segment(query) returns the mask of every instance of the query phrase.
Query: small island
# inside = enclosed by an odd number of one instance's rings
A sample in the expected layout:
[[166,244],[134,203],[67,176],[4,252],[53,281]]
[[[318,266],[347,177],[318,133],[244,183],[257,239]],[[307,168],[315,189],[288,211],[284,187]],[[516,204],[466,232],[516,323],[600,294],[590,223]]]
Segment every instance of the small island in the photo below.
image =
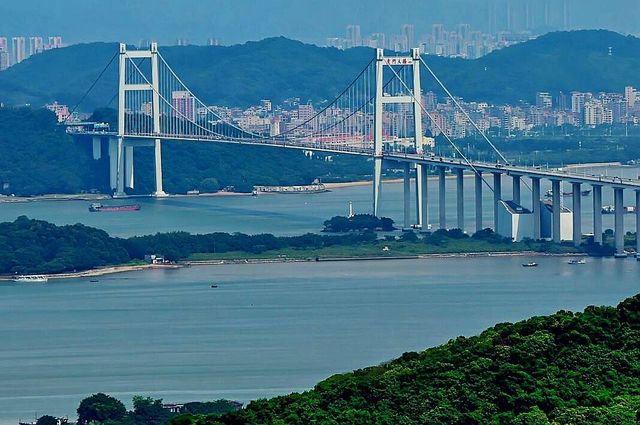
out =
[[[353,218],[335,217],[325,223],[325,230],[343,230],[332,234],[308,234],[297,236],[276,236],[269,234],[248,235],[239,233],[190,234],[186,232],[174,232],[115,239],[102,230],[80,224],[59,226],[43,221],[20,217],[13,222],[0,223],[0,279],[12,279],[19,275],[48,275],[52,277],[88,276],[153,267],[177,267],[196,264],[223,264],[228,262],[365,260],[415,258],[421,258],[433,255],[479,255],[491,253],[518,254],[566,254],[613,255],[611,231],[605,232],[605,246],[586,244],[576,248],[570,243],[554,243],[549,241],[528,239],[518,242],[502,237],[488,228],[470,235],[456,229],[421,233],[413,232],[393,232],[393,220],[362,215]],[[635,234],[629,233],[626,238],[626,245],[635,245]],[[382,229],[378,233],[371,229]]]

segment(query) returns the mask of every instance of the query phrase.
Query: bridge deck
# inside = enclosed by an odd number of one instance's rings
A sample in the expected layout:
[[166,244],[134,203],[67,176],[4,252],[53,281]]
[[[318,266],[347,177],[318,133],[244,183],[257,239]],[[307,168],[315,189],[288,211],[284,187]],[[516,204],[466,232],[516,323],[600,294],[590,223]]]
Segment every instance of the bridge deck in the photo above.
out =
[[[475,170],[485,173],[496,173],[553,180],[559,180],[587,184],[613,187],[640,191],[640,179],[624,179],[613,176],[589,175],[574,173],[559,169],[506,165],[495,163],[472,161],[471,165],[462,160],[448,157],[392,152],[385,152],[383,156],[385,160],[426,164],[434,166],[443,166],[454,169]],[[300,141],[290,142],[271,139],[229,139],[210,137],[179,136],[166,134],[143,134],[141,135],[125,135],[125,138],[141,140],[155,139],[200,142],[211,142],[240,145],[264,146],[341,154],[364,156],[373,156],[373,150],[346,146],[327,146],[326,144]],[[79,131],[69,131],[71,135],[102,137],[117,137],[117,133],[113,132]]]

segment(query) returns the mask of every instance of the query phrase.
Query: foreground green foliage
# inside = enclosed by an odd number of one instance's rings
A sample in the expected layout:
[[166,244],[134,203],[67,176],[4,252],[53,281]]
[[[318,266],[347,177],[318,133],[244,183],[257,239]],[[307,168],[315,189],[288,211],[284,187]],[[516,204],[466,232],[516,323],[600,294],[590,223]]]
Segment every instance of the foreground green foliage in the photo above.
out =
[[621,303],[616,307],[588,307],[582,314],[562,311],[548,317],[535,317],[515,324],[505,323],[497,325],[472,338],[460,337],[444,345],[418,353],[406,353],[399,358],[386,364],[331,377],[307,392],[251,402],[244,410],[221,416],[184,416],[174,420],[173,425],[326,424],[354,425],[467,424],[571,425],[576,424],[636,424],[639,417],[640,403],[640,294]]
[[123,403],[115,398],[103,393],[97,393],[83,400],[80,404],[77,410],[78,418],[78,424],[83,425],[95,422],[102,423],[109,421],[117,421],[123,418],[127,412]]
[[[129,412],[121,401],[103,393],[98,393],[82,400],[77,410],[78,418],[77,425],[99,424],[110,425],[165,425],[172,419],[182,414],[222,414],[238,410],[243,405],[237,402],[223,399],[210,402],[193,402],[184,404],[176,413],[163,406],[163,400],[140,396],[133,396],[133,409]],[[50,420],[51,416],[44,416],[39,419]]]

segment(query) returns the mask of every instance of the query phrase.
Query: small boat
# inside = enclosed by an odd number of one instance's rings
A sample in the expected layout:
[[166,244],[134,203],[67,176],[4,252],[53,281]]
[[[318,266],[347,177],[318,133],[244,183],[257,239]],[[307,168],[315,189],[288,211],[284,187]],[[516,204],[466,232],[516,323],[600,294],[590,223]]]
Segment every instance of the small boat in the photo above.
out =
[[538,265],[538,263],[534,262],[531,262],[527,263],[523,263],[522,266],[525,267],[537,267]]
[[15,276],[14,281],[22,283],[45,283],[48,281],[48,277],[44,275],[19,275],[21,276]]
[[211,286],[209,287],[214,288],[218,288],[218,285],[216,284],[211,284]]
[[616,213],[615,212],[615,207],[611,205],[605,205],[607,206],[603,206],[601,211],[603,215],[604,214],[608,214],[607,215]]
[[95,279],[90,280],[91,283],[98,283],[99,281]]
[[578,260],[579,259],[572,259],[568,261],[568,264],[573,265],[579,265],[586,264],[586,260],[582,259]]
[[[545,197],[548,198],[552,198],[553,196],[553,191],[550,189],[545,192]],[[582,197],[583,196],[588,196],[590,195],[592,191],[590,190],[583,190],[580,192]],[[562,196],[566,197],[571,196],[573,196],[573,191],[568,191],[570,192],[562,192]]]

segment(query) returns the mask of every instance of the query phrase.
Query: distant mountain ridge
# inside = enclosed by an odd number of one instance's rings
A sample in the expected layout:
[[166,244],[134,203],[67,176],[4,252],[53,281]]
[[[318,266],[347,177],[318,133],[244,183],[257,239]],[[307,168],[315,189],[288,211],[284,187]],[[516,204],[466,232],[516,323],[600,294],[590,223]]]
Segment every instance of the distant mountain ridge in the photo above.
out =
[[[640,85],[640,39],[605,30],[586,30],[551,33],[533,40],[500,50],[475,60],[425,56],[426,60],[454,94],[469,100],[480,100],[495,103],[512,103],[522,100],[532,101],[536,91],[623,91],[625,85]],[[232,46],[211,46],[162,47],[160,52],[195,94],[209,104],[247,106],[267,97],[277,103],[289,97],[316,101],[334,98],[373,57],[373,49],[359,48],[342,51],[332,48],[323,48],[280,37]],[[30,103],[36,106],[55,100],[73,106],[119,48],[116,43],[92,43],[76,45],[43,53],[0,73],[0,102],[10,105]],[[117,64],[113,63],[110,70],[82,105],[84,110],[107,105],[116,92]],[[424,75],[422,84],[425,91],[438,89],[432,79]]]

